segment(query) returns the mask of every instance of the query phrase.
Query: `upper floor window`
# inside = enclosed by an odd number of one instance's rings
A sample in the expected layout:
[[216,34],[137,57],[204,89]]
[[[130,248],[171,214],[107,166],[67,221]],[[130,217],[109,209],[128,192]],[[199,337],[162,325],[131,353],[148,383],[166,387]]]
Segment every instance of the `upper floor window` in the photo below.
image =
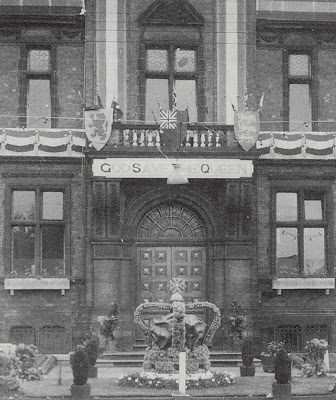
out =
[[47,277],[60,277],[64,276],[65,263],[65,229],[64,206],[64,192],[56,189],[55,190],[39,188],[32,189],[16,190],[12,190],[11,195],[11,274],[15,276],[30,277],[38,276]]
[[22,89],[23,97],[22,99],[23,105],[26,109],[26,121],[25,125],[30,128],[51,128],[52,106],[52,90],[53,84],[52,80],[51,49],[49,48],[30,47],[26,49],[26,70],[24,76],[24,81]]
[[276,272],[277,277],[327,277],[328,228],[327,209],[327,196],[325,191],[318,189],[302,189],[294,191],[280,190],[275,193],[275,214]]
[[151,121],[154,119],[159,120],[159,112],[158,101],[163,109],[172,109],[174,104],[179,111],[188,108],[190,121],[197,121],[197,81],[196,77],[197,65],[197,53],[195,49],[187,48],[181,48],[172,45],[168,47],[164,47],[146,48],[146,120]]
[[313,109],[313,93],[312,64],[311,55],[308,53],[293,53],[288,53],[287,64],[288,74],[287,78],[288,92],[288,111],[289,131],[312,131]]

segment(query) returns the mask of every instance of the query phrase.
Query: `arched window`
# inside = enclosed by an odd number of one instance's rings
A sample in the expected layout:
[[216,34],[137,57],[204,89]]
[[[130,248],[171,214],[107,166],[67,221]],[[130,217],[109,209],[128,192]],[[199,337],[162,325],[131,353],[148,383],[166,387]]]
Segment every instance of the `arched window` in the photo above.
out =
[[171,204],[165,203],[154,208],[147,213],[141,221],[138,227],[137,236],[143,238],[147,237],[154,238],[205,238],[205,229],[202,222],[197,214],[187,207],[178,203]]

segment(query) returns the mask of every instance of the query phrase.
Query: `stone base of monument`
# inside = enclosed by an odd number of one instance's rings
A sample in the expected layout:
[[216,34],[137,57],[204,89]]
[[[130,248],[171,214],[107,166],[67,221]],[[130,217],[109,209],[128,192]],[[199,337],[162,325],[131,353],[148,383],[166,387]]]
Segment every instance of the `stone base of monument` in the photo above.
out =
[[273,399],[276,400],[290,400],[291,396],[291,385],[290,383],[282,384],[275,382],[272,385],[272,389]]
[[177,399],[180,400],[191,399],[191,395],[190,394],[186,394],[174,393],[173,392],[172,397]]

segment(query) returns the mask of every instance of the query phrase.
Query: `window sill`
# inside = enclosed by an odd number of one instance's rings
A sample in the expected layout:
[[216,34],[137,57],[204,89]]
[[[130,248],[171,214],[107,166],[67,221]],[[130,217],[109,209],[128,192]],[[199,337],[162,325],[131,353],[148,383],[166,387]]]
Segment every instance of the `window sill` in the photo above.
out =
[[275,278],[272,282],[272,289],[277,290],[279,295],[281,295],[281,290],[286,289],[292,290],[311,289],[319,289],[326,290],[326,294],[329,294],[329,290],[335,288],[335,278]]
[[62,295],[64,295],[66,290],[70,289],[70,282],[68,278],[5,278],[4,283],[4,290],[10,290],[10,294],[13,295],[15,290],[60,290]]

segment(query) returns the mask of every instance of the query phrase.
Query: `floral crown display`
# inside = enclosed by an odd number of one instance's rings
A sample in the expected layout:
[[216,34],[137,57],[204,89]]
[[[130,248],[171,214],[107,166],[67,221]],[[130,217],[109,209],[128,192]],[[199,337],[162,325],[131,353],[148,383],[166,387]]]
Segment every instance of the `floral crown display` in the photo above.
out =
[[[171,310],[174,316],[173,321],[173,333],[179,331],[179,325],[183,325],[184,316],[187,311],[203,309],[211,310],[213,317],[212,321],[207,329],[203,339],[203,344],[210,345],[216,332],[220,325],[221,318],[219,309],[216,305],[207,301],[203,302],[196,301],[187,303],[185,303],[182,295],[183,291],[179,285],[172,285],[172,295],[170,299],[170,303],[156,302],[147,302],[138,306],[134,314],[134,321],[143,332],[148,345],[151,345],[151,335],[150,326],[146,324],[143,318],[143,312],[152,309]],[[185,347],[185,329],[184,330],[184,335],[173,335],[173,340],[172,347]],[[178,336],[182,336],[177,345],[174,339]],[[181,331],[182,326],[180,328]]]

